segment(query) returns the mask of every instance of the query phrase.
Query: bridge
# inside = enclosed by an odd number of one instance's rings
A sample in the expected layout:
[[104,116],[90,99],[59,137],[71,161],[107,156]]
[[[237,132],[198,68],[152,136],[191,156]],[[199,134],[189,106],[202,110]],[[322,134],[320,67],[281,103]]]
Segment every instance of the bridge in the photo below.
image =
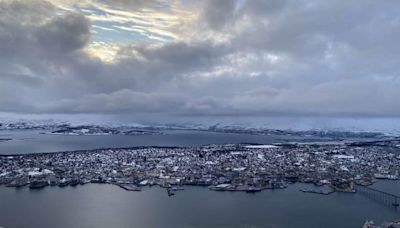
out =
[[399,205],[400,200],[400,196],[399,196],[389,193],[379,190],[371,188],[366,186],[356,185],[355,187],[358,193],[359,193],[373,200],[388,206],[393,207],[397,210],[400,204]]

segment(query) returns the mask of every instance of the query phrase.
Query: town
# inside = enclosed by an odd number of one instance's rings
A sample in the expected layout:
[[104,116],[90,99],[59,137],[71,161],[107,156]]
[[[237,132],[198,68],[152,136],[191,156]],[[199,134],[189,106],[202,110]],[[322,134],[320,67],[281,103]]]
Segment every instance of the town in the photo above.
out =
[[303,144],[257,145],[237,144],[209,145],[197,147],[146,147],[111,149],[102,149],[65,152],[0,156],[0,184],[10,187],[19,187],[42,188],[48,186],[73,186],[90,183],[96,183],[115,184],[127,190],[140,191],[141,187],[157,185],[168,189],[182,189],[184,185],[207,186],[210,190],[223,191],[244,191],[250,193],[270,189],[279,189],[284,188],[291,183],[310,183],[316,186],[328,186],[332,191],[347,192],[355,192],[354,185],[370,185],[377,179],[399,179],[400,161],[398,144],[390,142],[363,145],[355,144]]

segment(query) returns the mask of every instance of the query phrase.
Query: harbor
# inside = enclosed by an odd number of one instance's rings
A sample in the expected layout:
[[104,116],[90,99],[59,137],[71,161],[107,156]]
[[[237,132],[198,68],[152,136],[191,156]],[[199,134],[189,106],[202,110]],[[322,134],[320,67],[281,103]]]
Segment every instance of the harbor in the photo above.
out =
[[[320,227],[333,228],[347,228],[362,227],[365,221],[372,220],[377,224],[399,218],[399,212],[378,203],[360,194],[336,193],[325,195],[303,193],[299,189],[306,189],[313,186],[308,184],[292,184],[281,190],[265,190],[252,195],[245,192],[225,192],[211,191],[205,187],[186,186],[184,191],[175,191],[175,196],[168,196],[166,189],[155,186],[151,187],[142,187],[140,192],[132,191],[127,191],[115,185],[99,184],[87,184],[74,187],[68,186],[63,188],[55,187],[47,187],[40,190],[25,188],[12,188],[0,187],[0,196],[2,200],[0,207],[0,227],[27,227],[31,226],[45,228],[61,228],[94,226],[98,228],[119,227],[123,228],[136,227],[156,228],[161,227],[169,228],[184,227],[208,227],[212,228],[229,227],[277,227],[281,228],[302,227],[316,228]],[[382,180],[371,186],[377,189],[399,191],[400,183]],[[283,211],[291,216],[291,220],[280,216]],[[39,216],[49,218],[39,220]],[[23,221],[15,216],[24,217]],[[339,217],[342,219],[330,219]]]

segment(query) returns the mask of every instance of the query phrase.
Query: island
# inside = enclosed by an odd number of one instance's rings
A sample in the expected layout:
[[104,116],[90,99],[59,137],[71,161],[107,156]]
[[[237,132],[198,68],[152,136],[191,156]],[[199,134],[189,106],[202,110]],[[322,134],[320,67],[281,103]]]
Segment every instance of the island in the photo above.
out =
[[[128,190],[139,191],[141,186],[151,186],[155,185],[167,188],[180,189],[184,185],[207,186],[210,190],[221,191],[241,191],[252,193],[268,189],[281,189],[292,183],[309,183],[319,186],[329,187],[332,191],[347,192],[355,192],[355,185],[371,185],[375,179],[398,179],[400,166],[399,141],[387,141],[364,144],[303,144],[250,145],[244,144],[208,145],[196,147],[144,147],[88,150],[35,154],[11,155],[0,156],[0,184],[10,187],[19,187],[42,188],[48,186],[73,186],[90,183],[114,184]],[[322,191],[304,190],[305,192],[324,193],[330,193],[330,191]]]

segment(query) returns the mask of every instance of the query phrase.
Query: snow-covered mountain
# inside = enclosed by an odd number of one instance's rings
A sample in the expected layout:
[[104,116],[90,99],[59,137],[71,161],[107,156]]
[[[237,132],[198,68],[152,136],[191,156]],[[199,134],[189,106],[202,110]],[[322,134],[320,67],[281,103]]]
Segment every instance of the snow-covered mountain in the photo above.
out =
[[46,130],[57,133],[68,132],[72,134],[84,134],[88,132],[99,134],[121,131],[135,130],[142,131],[149,131],[178,129],[183,130],[196,130],[220,132],[226,132],[252,134],[275,134],[306,135],[323,136],[336,135],[332,133],[339,133],[344,136],[352,136],[356,133],[363,136],[376,135],[371,133],[381,133],[385,135],[396,136],[400,136],[400,118],[329,118],[325,117],[309,118],[275,117],[233,117],[229,118],[215,117],[186,117],[161,119],[153,120],[137,119],[123,120],[113,117],[93,116],[33,116],[16,117],[12,116],[0,116],[0,130],[23,129],[33,129]]

